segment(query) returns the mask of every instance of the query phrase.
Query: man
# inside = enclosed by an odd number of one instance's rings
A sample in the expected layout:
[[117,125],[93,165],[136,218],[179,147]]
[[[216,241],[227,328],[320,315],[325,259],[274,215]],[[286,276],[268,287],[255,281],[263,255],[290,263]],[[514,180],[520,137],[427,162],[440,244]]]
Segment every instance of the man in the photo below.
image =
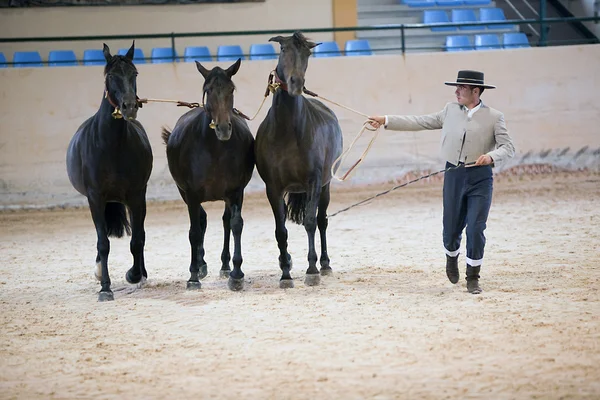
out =
[[442,129],[441,155],[446,161],[446,168],[453,168],[445,173],[443,191],[443,240],[446,253],[446,274],[451,283],[457,283],[459,279],[458,258],[462,232],[465,227],[467,237],[466,278],[468,292],[474,294],[482,293],[479,285],[480,271],[483,261],[485,242],[484,232],[492,198],[493,183],[492,166],[496,163],[500,163],[513,156],[515,150],[504,121],[504,114],[483,104],[479,98],[485,89],[494,89],[495,86],[484,83],[484,73],[476,71],[461,70],[455,82],[445,82],[446,85],[455,86],[456,102],[446,104],[443,110],[434,114],[419,116],[406,116],[390,115],[369,117],[371,125],[376,128],[383,124],[388,130],[409,131]]

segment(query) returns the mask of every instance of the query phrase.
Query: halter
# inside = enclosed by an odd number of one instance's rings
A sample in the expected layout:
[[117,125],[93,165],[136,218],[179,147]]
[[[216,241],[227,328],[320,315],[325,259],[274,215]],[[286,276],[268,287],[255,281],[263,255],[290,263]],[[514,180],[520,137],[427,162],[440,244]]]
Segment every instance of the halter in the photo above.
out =
[[107,99],[109,103],[114,109],[113,113],[111,114],[114,119],[121,119],[124,117],[123,116],[118,106],[109,94],[108,87],[106,79],[106,74],[105,76],[105,99]]

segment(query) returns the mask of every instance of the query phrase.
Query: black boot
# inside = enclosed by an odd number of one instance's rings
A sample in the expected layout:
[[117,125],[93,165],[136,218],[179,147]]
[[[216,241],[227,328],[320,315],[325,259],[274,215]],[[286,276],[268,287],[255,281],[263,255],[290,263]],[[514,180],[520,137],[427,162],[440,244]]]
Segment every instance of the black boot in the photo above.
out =
[[479,286],[478,282],[479,278],[480,267],[473,267],[467,264],[466,274],[467,288],[468,292],[472,294],[479,294],[483,291]]
[[448,278],[451,283],[456,284],[459,280],[458,256],[454,257],[453,257],[446,255],[447,260],[446,265],[446,273]]

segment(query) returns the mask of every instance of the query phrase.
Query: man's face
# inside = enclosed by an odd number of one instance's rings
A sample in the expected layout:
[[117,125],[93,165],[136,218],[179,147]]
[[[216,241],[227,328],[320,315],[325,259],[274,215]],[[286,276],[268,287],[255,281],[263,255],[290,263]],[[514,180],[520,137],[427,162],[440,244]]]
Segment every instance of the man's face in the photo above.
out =
[[475,97],[476,95],[473,93],[474,87],[469,85],[457,85],[456,87],[455,94],[457,98],[457,102],[462,105],[467,105],[472,104],[476,100]]

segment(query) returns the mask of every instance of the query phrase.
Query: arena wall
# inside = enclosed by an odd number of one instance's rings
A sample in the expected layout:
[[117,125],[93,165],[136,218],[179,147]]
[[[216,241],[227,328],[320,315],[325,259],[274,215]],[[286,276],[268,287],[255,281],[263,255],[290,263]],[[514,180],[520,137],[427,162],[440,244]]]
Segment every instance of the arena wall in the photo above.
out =
[[[213,32],[231,31],[324,28],[333,26],[332,0],[268,0],[264,2],[173,5],[70,7],[0,8],[0,38],[30,37],[109,35],[122,35],[129,34]],[[97,41],[3,43],[1,50],[11,61],[13,52],[17,50],[38,50],[45,60],[50,49],[73,49],[81,59],[86,48],[102,48],[102,43]],[[250,44],[267,42],[268,38],[264,36],[231,36],[184,38],[176,39],[176,49],[181,56],[186,46],[209,46],[212,55],[216,54],[217,46],[223,44],[239,44],[248,53]],[[135,44],[149,57],[153,47],[171,47],[171,39],[138,39]],[[131,46],[131,40],[116,40],[110,42],[111,48],[124,48]],[[310,36],[317,40],[333,40],[333,33],[319,33]]]
[[[446,102],[453,101],[453,89],[442,82],[456,78],[456,70],[468,68],[485,71],[487,82],[498,86],[497,90],[487,90],[483,95],[484,102],[504,112],[509,130],[514,139],[519,158],[528,152],[537,153],[553,149],[575,151],[585,146],[592,150],[600,148],[600,104],[597,100],[600,84],[598,69],[600,62],[600,45],[589,45],[478,52],[408,54],[404,56],[378,56],[311,59],[305,86],[321,95],[368,114],[400,113],[405,114],[431,113],[440,110]],[[102,67],[65,67],[61,68],[0,69],[0,207],[83,204],[84,198],[71,187],[66,174],[65,155],[69,141],[81,123],[96,112],[103,93]],[[443,166],[438,154],[440,132],[400,132],[382,131],[373,148],[355,176],[343,185],[392,180],[410,170],[424,170]],[[192,63],[139,65],[138,95],[144,97],[200,101],[203,80]],[[173,127],[179,116],[186,111],[173,105],[153,103],[143,106],[138,115],[150,138],[154,153],[154,167],[148,192],[149,199],[175,199],[178,195],[167,166],[165,151],[160,136],[162,126]],[[262,100],[269,72],[275,65],[276,61],[246,61],[234,79],[237,86],[234,106],[252,116]],[[342,125],[346,147],[362,126],[365,118],[332,105]],[[271,103],[269,98],[265,106],[250,126],[254,134]],[[247,190],[262,190],[263,184],[256,175]],[[349,159],[355,159],[367,143],[361,139]]]

